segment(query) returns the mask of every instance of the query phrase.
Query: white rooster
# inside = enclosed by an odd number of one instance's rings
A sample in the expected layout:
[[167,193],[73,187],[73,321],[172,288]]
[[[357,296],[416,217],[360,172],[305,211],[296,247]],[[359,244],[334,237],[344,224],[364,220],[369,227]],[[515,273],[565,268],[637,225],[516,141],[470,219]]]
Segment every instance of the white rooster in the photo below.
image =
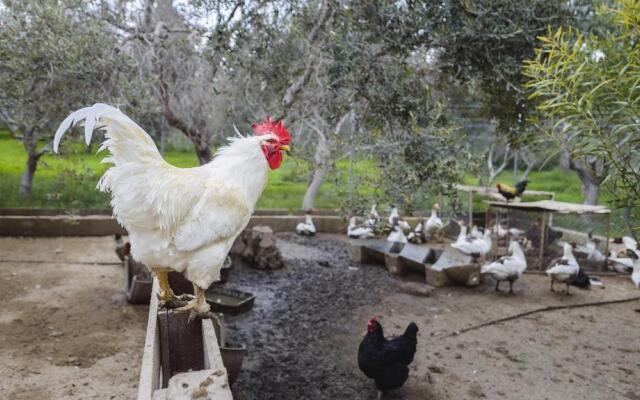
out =
[[163,304],[170,305],[179,303],[168,283],[168,272],[173,271],[181,272],[194,286],[195,299],[179,309],[202,314],[207,313],[209,308],[204,295],[206,289],[214,282],[220,279],[220,272],[226,257],[235,239],[247,225],[256,203],[267,183],[267,172],[280,166],[285,152],[289,150],[290,134],[282,124],[267,118],[266,122],[253,125],[253,136],[240,136],[229,138],[229,145],[219,148],[212,162],[195,168],[178,168],[166,163],[147,133],[118,109],[105,104],[97,104],[74,112],[63,121],[55,134],[53,150],[57,152],[62,135],[74,124],[84,121],[84,131],[86,143],[90,142],[94,128],[105,129],[105,140],[99,150],[108,149],[111,155],[102,161],[113,163],[100,180],[97,187],[104,192],[110,192],[114,215],[129,233],[134,258],[147,265],[159,280],[160,288],[158,295]]

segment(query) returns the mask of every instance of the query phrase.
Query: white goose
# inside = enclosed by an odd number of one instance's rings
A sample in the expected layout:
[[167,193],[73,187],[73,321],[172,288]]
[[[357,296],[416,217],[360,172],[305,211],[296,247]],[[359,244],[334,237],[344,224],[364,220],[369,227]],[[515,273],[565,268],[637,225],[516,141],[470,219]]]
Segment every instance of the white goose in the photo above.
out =
[[311,213],[307,212],[305,215],[305,220],[304,222],[300,222],[296,227],[296,232],[300,235],[307,236],[311,236],[315,235],[316,231],[316,229],[312,219]]
[[356,221],[356,217],[351,217],[349,221],[347,232],[348,237],[360,239],[365,238],[369,238],[374,236],[373,229],[368,226],[357,226]]
[[492,262],[481,267],[481,273],[491,275],[496,281],[495,291],[499,291],[499,285],[501,281],[509,281],[510,285],[509,293],[513,294],[513,283],[522,276],[527,267],[526,258],[518,242],[516,241],[511,241],[509,246],[510,256],[501,257],[499,260]]
[[431,212],[431,216],[429,218],[426,222],[424,231],[428,234],[432,235],[441,232],[444,226],[442,220],[438,216],[438,211],[440,207],[436,202],[432,208]]
[[399,217],[395,217],[392,223],[391,233],[387,236],[387,241],[391,242],[404,243],[406,244],[408,241],[403,229],[399,223],[400,221]]
[[573,253],[573,246],[568,243],[564,243],[563,247],[564,251],[563,258],[556,260],[550,268],[546,270],[546,274],[551,278],[551,285],[550,290],[554,292],[554,282],[566,283],[566,293],[569,294],[569,285],[578,274],[580,268]]
[[492,247],[491,232],[487,229],[484,233],[481,239],[473,239],[470,241],[465,241],[461,243],[455,242],[451,246],[465,255],[469,255],[476,259],[489,253]]

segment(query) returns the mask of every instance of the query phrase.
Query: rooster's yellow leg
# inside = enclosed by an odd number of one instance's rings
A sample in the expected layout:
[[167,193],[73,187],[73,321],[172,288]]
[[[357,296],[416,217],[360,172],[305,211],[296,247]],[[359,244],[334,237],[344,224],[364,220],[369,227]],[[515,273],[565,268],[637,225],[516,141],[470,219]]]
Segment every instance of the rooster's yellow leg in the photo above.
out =
[[158,297],[160,301],[167,301],[172,299],[176,297],[169,285],[168,274],[169,270],[165,268],[150,268],[153,273],[157,276],[159,282],[159,286]]
[[198,314],[203,314],[207,313],[210,309],[210,305],[206,302],[205,293],[205,289],[203,289],[194,284],[193,287],[194,287],[195,299],[191,301],[186,305],[175,310],[180,311],[195,310]]

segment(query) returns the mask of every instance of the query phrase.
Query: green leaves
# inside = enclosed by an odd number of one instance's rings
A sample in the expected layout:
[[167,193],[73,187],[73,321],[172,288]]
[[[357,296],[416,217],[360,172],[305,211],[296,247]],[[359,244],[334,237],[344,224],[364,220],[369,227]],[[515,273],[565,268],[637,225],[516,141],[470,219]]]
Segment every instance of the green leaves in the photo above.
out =
[[529,99],[537,101],[538,118],[553,121],[553,128],[546,133],[560,146],[570,149],[574,156],[585,158],[593,157],[603,162],[608,171],[605,181],[614,195],[618,206],[640,207],[640,156],[637,145],[640,138],[640,49],[638,45],[640,2],[633,0],[621,0],[616,8],[600,7],[598,15],[599,29],[589,33],[581,33],[574,29],[559,28],[540,38],[541,46],[536,51],[535,59],[525,62],[523,73],[530,79],[525,86],[532,91]]

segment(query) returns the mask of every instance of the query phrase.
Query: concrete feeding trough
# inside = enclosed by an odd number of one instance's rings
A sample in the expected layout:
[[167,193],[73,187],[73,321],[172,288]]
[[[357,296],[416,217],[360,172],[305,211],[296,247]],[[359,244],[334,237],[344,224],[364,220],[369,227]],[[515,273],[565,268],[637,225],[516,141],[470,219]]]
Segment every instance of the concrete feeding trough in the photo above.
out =
[[[232,400],[229,379],[220,350],[218,341],[220,336],[211,319],[197,320],[187,323],[188,314],[171,311],[158,311],[158,297],[151,295],[148,323],[138,389],[137,400],[176,400],[189,399]],[[158,290],[158,281],[154,279],[152,294]]]
[[427,284],[437,287],[451,285],[457,285],[474,286],[480,283],[480,265],[473,262],[471,257],[464,255],[452,248],[449,243],[439,243],[415,245],[410,243],[404,244],[392,243],[380,240],[351,240],[351,247],[352,261],[360,263],[368,263],[384,265],[391,274],[401,275],[412,272],[423,274]]
[[387,261],[387,255],[389,254],[398,255],[402,250],[405,244],[394,242],[389,242],[385,240],[375,239],[351,239],[351,254],[354,261],[361,263],[368,263],[381,265],[385,265]]
[[463,254],[449,246],[445,246],[437,261],[432,265],[426,267],[425,276],[427,283],[433,286],[438,287],[453,285],[457,285],[474,286],[480,284],[480,265],[473,262],[472,257]]

